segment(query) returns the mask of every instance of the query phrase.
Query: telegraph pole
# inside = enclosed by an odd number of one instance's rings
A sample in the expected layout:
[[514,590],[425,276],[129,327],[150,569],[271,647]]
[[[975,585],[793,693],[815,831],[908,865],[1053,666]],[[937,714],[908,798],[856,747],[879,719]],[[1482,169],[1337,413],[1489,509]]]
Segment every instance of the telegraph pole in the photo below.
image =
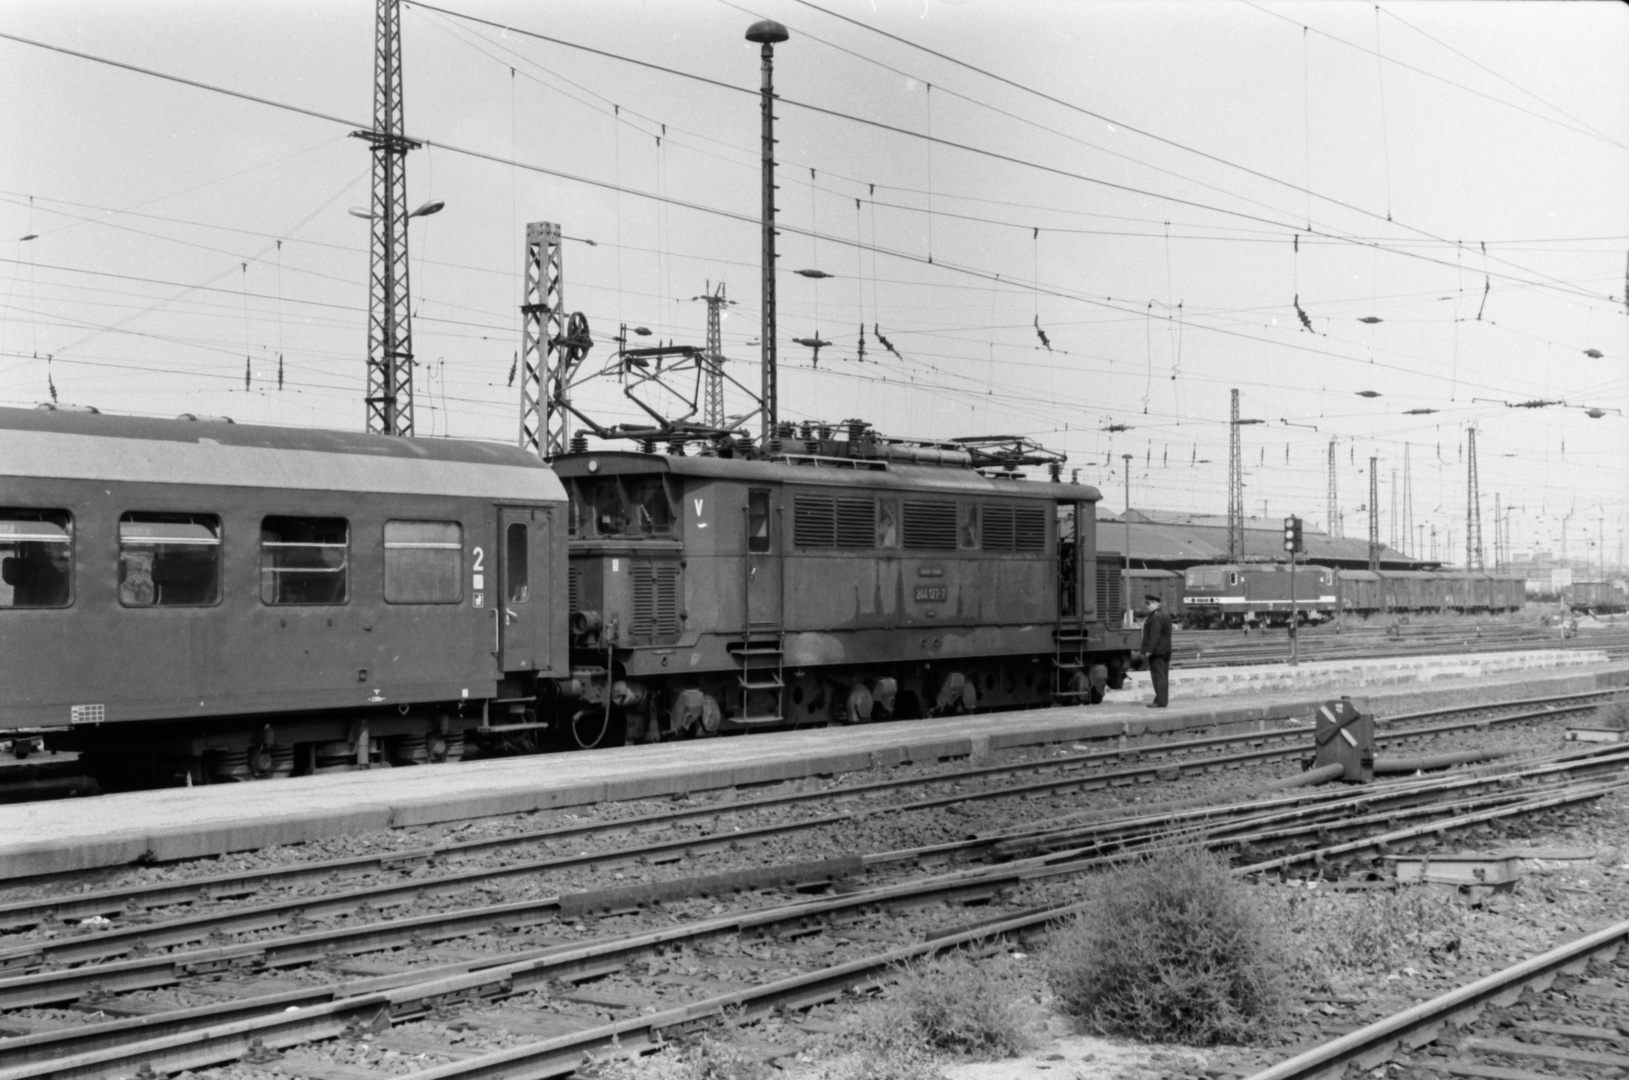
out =
[[762,20],[749,27],[745,39],[761,45],[762,182],[761,231],[761,368],[762,446],[767,449],[775,435],[778,421],[776,353],[776,300],[775,189],[773,60],[774,44],[786,41],[790,34],[784,26],[771,20]]
[[411,335],[405,165],[406,153],[421,144],[404,136],[400,29],[398,0],[377,0],[374,123],[372,130],[352,132],[372,146],[373,165],[368,376],[365,419],[367,431],[406,436],[413,435],[413,353]]

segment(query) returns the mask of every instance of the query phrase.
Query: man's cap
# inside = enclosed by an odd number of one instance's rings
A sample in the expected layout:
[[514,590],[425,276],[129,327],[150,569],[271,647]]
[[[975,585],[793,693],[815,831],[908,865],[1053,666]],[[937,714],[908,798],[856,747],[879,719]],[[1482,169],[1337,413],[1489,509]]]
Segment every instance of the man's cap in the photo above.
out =
[[1145,594],[1144,601],[1156,603],[1163,603],[1162,597],[1154,594]]

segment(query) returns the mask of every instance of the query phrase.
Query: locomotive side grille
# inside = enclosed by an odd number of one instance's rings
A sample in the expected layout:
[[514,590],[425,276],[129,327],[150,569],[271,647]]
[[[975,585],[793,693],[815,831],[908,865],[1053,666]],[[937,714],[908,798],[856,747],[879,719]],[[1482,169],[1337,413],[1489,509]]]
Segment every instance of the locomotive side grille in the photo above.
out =
[[1097,610],[1100,619],[1112,626],[1120,623],[1124,612],[1121,581],[1120,568],[1117,561],[1099,560],[1096,564]]
[[633,615],[630,633],[635,638],[659,638],[678,635],[678,567],[673,565],[654,565],[647,563],[633,563],[632,568]]
[[1015,518],[1014,549],[1018,551],[1035,552],[1044,552],[1046,548],[1046,510],[1026,507],[1014,510]]
[[837,514],[833,498],[828,496],[797,495],[794,499],[794,542],[797,547],[831,547],[837,545]]
[[983,549],[989,551],[1009,551],[1014,549],[1014,511],[1012,507],[986,506],[983,510],[981,544]]
[[902,511],[904,548],[919,550],[955,550],[957,546],[957,508],[955,503],[904,501]]
[[582,568],[573,566],[568,569],[568,612],[575,613],[580,610],[580,590],[582,574]]
[[872,497],[837,497],[836,502],[836,543],[839,548],[870,548],[874,546],[876,527],[875,502]]

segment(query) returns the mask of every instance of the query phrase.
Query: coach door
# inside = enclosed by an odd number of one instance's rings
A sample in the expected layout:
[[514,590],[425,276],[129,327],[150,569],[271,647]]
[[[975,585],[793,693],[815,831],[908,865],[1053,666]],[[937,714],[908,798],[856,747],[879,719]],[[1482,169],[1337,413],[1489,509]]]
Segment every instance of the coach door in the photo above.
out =
[[540,670],[548,667],[549,621],[548,588],[549,515],[535,509],[499,508],[499,539],[496,545],[497,585],[494,607],[499,624],[500,664],[504,671]]

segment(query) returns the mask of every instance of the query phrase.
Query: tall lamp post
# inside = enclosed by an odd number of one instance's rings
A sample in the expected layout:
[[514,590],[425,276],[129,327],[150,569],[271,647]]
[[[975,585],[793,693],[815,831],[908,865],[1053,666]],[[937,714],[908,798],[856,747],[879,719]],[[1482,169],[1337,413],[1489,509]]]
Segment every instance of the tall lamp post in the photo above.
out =
[[773,45],[788,40],[789,32],[783,25],[771,20],[763,20],[753,24],[745,34],[747,40],[761,45],[762,74],[761,97],[762,130],[761,139],[762,174],[761,213],[761,405],[763,428],[761,444],[766,450],[774,437],[778,421],[776,355],[776,277],[774,179],[775,170],[773,124]]

